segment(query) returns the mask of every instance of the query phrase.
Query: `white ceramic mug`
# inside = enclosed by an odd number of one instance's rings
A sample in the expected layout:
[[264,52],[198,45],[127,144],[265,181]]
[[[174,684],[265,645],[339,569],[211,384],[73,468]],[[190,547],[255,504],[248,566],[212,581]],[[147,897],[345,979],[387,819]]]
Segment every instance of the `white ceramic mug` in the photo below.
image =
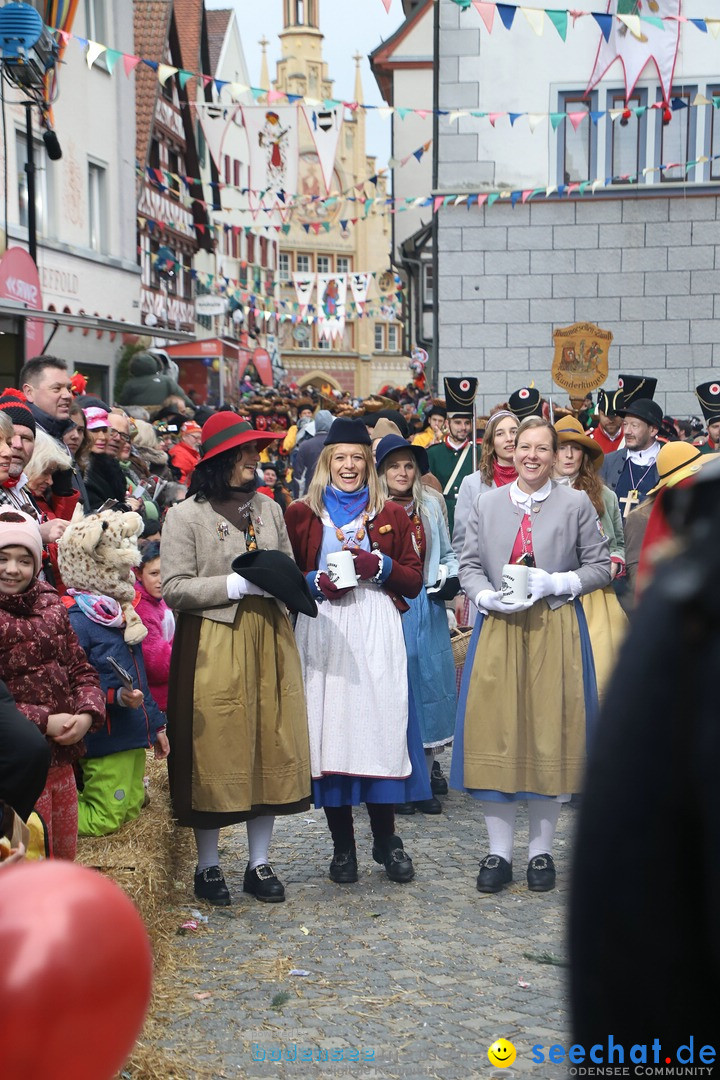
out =
[[511,604],[526,601],[530,598],[528,592],[528,567],[522,564],[505,564],[502,570],[501,590],[503,594],[501,603]]
[[339,589],[355,587],[358,579],[355,570],[355,563],[352,553],[348,550],[341,550],[327,555],[327,574],[333,584]]

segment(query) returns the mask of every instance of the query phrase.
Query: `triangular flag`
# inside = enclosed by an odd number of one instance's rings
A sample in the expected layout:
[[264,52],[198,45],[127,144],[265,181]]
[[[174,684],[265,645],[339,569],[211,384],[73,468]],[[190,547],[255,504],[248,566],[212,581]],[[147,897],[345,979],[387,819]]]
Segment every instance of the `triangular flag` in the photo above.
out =
[[544,26],[544,12],[542,9],[521,7],[521,10],[535,34],[539,36],[543,36]]
[[508,113],[509,118],[511,126],[512,127],[517,119],[524,114],[520,113]]
[[618,14],[616,18],[627,27],[636,39],[642,40],[644,36],[639,16],[635,15],[625,15]]
[[524,204],[532,194],[532,189],[527,189],[522,192],[522,203]]
[[605,115],[605,110],[599,111],[591,111],[589,114],[594,125],[597,126],[598,120]]
[[566,39],[568,23],[568,12],[560,10],[547,10],[546,14],[555,27],[562,40],[565,41]]
[[513,191],[510,196],[511,204],[513,209],[517,203],[523,197],[523,192],[518,190],[519,191]]
[[108,48],[105,54],[105,60],[109,72],[112,76],[117,60],[123,55],[120,51]]
[[698,92],[692,102],[693,107],[711,105],[713,102],[702,94]]
[[642,16],[642,22],[650,24],[663,31],[665,30],[664,19],[661,17],[651,15]]
[[88,68],[91,68],[93,64],[106,50],[106,46],[93,41],[88,41],[88,45],[86,57]]
[[169,78],[178,72],[178,68],[173,66],[162,63],[158,65],[158,81],[164,86]]
[[490,113],[489,118],[491,126],[495,127],[495,123],[497,119],[501,118],[507,114],[503,113]]
[[566,114],[557,112],[555,113],[550,113],[549,117],[553,130],[557,130],[558,126],[566,119]]
[[510,5],[498,3],[497,5],[497,10],[504,25],[507,30],[511,30],[517,8]]
[[705,19],[697,18],[693,18],[688,20],[694,25],[702,32],[707,33],[707,25]]
[[581,112],[575,112],[567,114],[570,121],[575,131],[577,131],[580,124],[588,115],[587,111],[583,111]]
[[473,0],[473,4],[480,15],[485,25],[488,32],[492,33],[495,12],[496,8],[494,3],[486,2],[486,0]]
[[134,69],[139,63],[139,57],[128,54],[123,54],[123,63],[126,75],[129,76]]
[[605,41],[608,42],[612,28],[612,15],[606,14],[591,13],[601,30]]
[[443,203],[443,196],[435,196],[433,203],[433,212],[437,213],[437,211]]
[[531,133],[534,133],[538,125],[547,119],[547,114],[541,113],[527,113],[528,122]]
[[184,89],[188,82],[193,76],[192,72],[184,70],[180,70],[178,76],[178,80],[181,88]]
[[720,32],[720,19],[706,19],[706,25],[708,30],[716,40]]
[[488,200],[488,194],[478,194],[478,208],[482,207]]
[[283,93],[272,88],[268,93],[267,98],[268,102],[270,103],[281,100],[286,96]]
[[492,206],[496,202],[500,196],[499,192],[493,192],[488,194],[487,198],[487,202],[488,206]]
[[392,1],[393,0],[382,0],[382,2],[387,13],[389,14],[390,8]]

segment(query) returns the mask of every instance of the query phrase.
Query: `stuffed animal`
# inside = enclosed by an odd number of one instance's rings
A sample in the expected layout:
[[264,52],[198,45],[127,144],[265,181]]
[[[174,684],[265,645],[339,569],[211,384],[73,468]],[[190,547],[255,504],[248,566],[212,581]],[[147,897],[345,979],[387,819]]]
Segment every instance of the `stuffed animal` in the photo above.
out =
[[140,643],[147,634],[147,630],[133,607],[135,592],[133,567],[140,565],[141,557],[137,540],[143,529],[143,520],[137,513],[108,510],[86,516],[76,510],[74,517],[58,542],[58,564],[63,581],[68,588],[97,593],[115,599],[121,606],[125,620],[124,639],[129,645]]

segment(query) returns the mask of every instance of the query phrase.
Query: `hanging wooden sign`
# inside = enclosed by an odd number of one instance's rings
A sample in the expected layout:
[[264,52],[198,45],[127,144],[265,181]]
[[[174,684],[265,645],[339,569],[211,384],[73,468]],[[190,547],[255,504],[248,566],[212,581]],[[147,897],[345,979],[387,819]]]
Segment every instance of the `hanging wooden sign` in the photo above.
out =
[[608,360],[609,348],[614,335],[609,331],[600,329],[596,324],[583,322],[564,328],[560,328],[553,333],[554,347],[554,357],[552,367],[552,378],[555,383],[569,392],[572,397],[582,397],[601,386],[607,378],[609,365]]

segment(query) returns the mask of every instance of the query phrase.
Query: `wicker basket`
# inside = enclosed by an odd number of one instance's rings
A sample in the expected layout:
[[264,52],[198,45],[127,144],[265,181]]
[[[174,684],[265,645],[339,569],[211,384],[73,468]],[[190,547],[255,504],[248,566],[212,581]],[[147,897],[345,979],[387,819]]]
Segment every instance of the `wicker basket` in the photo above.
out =
[[465,661],[472,632],[472,627],[458,627],[450,631],[452,649],[455,666],[457,668],[462,667]]

